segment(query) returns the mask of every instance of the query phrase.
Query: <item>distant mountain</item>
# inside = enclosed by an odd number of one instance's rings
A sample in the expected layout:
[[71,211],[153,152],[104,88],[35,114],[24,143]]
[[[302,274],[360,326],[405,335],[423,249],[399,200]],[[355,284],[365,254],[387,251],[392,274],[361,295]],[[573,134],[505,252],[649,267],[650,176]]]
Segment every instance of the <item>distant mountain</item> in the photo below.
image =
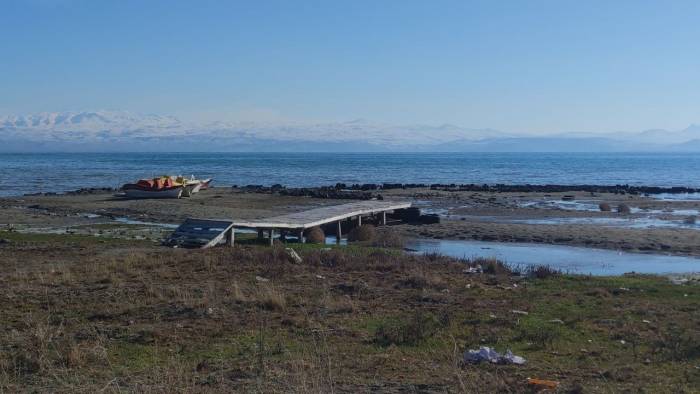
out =
[[319,123],[223,122],[196,123],[183,121],[171,116],[110,111],[66,112],[0,117],[0,151],[263,151],[290,151],[297,152],[320,151],[432,151],[437,152],[458,151],[528,152],[581,151],[700,151],[700,126],[692,125],[682,131],[649,130],[638,133],[564,133],[552,136],[533,136],[488,129],[471,129],[448,124],[438,125],[411,125],[399,126],[358,119],[345,122]]
[[455,141],[448,144],[441,144],[436,148],[441,151],[474,152],[613,152],[636,151],[660,151],[662,147],[649,144],[643,144],[600,137],[517,137],[513,138],[487,139],[479,141]]

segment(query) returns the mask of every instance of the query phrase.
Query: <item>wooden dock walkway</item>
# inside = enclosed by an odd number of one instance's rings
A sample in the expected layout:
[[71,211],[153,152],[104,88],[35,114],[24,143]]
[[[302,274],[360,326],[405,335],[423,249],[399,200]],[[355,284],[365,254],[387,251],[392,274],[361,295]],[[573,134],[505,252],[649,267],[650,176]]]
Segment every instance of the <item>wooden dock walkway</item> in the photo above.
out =
[[336,238],[339,242],[342,235],[341,226],[342,221],[351,218],[357,218],[357,226],[361,225],[363,216],[375,215],[380,214],[380,224],[386,224],[386,213],[397,210],[411,207],[411,202],[404,202],[377,200],[364,201],[323,207],[263,219],[247,221],[204,219],[187,219],[173,234],[167,242],[171,244],[189,245],[199,243],[204,248],[213,246],[221,242],[225,238],[228,245],[233,245],[235,241],[235,229],[256,229],[260,234],[263,230],[268,232],[270,242],[272,245],[275,230],[295,232],[303,243],[304,231],[309,228],[337,222]]
[[272,229],[305,229],[354,217],[370,215],[400,209],[410,208],[411,202],[405,202],[377,201],[372,200],[338,205],[328,206],[305,211],[292,213],[260,220],[258,221],[234,221],[234,227],[239,228]]

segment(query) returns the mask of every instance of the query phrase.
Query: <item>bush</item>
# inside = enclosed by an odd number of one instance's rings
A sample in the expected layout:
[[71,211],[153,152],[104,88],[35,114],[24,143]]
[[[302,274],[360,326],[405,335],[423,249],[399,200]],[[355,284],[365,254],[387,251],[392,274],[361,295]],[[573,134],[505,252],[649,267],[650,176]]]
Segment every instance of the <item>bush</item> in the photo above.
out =
[[527,271],[527,275],[538,279],[546,279],[552,277],[556,277],[562,274],[560,271],[547,265],[538,265],[534,266],[528,266]]
[[413,346],[434,335],[440,327],[440,321],[433,315],[429,313],[426,314],[418,312],[410,318],[399,318],[387,320],[383,322],[376,328],[375,333],[374,342],[380,346],[401,345],[408,345]]
[[687,224],[692,225],[696,224],[697,218],[697,216],[689,216],[684,219],[684,223]]
[[617,212],[621,214],[629,214],[631,213],[631,209],[628,205],[624,204],[619,204],[617,208]]
[[404,238],[400,235],[393,231],[388,230],[378,231],[372,242],[372,246],[378,247],[389,248],[402,248],[405,246],[405,242]]
[[610,204],[608,203],[600,203],[599,206],[600,211],[605,212],[610,212],[612,209]]
[[508,275],[512,274],[512,270],[505,264],[495,259],[476,259],[473,264],[480,264],[482,267],[484,273],[494,275]]
[[364,242],[371,241],[375,238],[376,234],[375,227],[369,224],[365,224],[355,228],[351,230],[348,234],[348,242]]
[[317,244],[321,244],[325,243],[325,234],[323,230],[319,227],[313,227],[307,231],[306,234],[306,242],[311,243]]

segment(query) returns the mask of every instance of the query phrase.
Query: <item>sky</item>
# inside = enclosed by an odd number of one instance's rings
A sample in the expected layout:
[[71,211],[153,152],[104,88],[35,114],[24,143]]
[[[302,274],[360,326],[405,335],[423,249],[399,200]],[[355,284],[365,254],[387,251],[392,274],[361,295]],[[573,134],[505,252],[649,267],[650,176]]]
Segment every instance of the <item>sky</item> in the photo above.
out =
[[680,129],[700,120],[700,1],[544,1],[440,1],[379,0],[319,1],[186,1],[0,0],[0,115],[60,111],[117,110],[174,115],[187,120],[344,121],[358,118],[395,124],[450,124],[530,133],[632,131],[654,128]]

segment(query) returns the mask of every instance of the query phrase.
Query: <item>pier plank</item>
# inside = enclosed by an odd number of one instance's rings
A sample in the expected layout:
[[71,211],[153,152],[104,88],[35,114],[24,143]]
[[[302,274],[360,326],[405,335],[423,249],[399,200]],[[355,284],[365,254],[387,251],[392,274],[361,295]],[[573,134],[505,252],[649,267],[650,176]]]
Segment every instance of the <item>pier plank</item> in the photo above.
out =
[[[274,240],[274,230],[291,230],[302,231],[309,228],[329,223],[338,222],[348,218],[358,217],[357,223],[361,225],[361,216],[381,213],[384,219],[386,212],[411,207],[411,202],[384,201],[372,200],[322,207],[273,217],[256,221],[238,221],[218,219],[203,219],[189,218],[178,227],[170,237],[166,243],[173,245],[181,245],[186,246],[199,245],[203,248],[213,247],[225,239],[228,245],[233,245],[235,228],[246,228],[257,229],[260,235],[264,229],[268,232],[271,245]],[[337,232],[339,236],[341,232],[339,223]]]

